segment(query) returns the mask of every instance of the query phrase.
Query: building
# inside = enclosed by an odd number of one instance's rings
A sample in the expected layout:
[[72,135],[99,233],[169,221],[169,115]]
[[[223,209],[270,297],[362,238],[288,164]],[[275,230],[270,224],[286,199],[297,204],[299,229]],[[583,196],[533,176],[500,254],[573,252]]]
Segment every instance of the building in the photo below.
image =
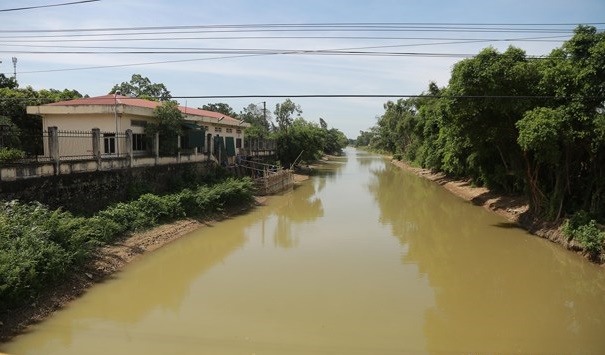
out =
[[[100,151],[104,157],[120,156],[127,151],[126,142],[130,144],[135,155],[143,155],[151,152],[152,148],[148,142],[150,137],[145,137],[145,125],[155,120],[153,113],[155,108],[163,103],[154,101],[111,94],[103,96],[71,100],[36,106],[27,106],[27,114],[42,116],[44,131],[55,126],[59,132],[92,132],[95,128],[100,132],[101,138]],[[232,161],[233,157],[243,148],[244,130],[249,124],[219,113],[200,109],[178,106],[184,117],[183,134],[179,140],[181,151],[193,151],[201,153],[211,153],[222,162]],[[67,156],[87,156],[89,152],[79,150],[87,149],[77,145],[62,145],[60,154]],[[119,139],[127,133],[132,135],[130,140]]]

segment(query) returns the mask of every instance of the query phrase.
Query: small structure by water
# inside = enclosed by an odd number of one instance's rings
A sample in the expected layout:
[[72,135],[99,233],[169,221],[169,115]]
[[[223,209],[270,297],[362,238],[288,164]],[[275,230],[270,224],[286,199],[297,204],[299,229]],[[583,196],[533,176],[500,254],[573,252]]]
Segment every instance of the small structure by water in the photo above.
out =
[[239,159],[237,164],[231,168],[238,177],[247,176],[253,178],[257,190],[256,194],[261,196],[270,195],[285,191],[293,187],[294,182],[293,175],[293,171],[289,169],[280,169],[275,165],[268,164],[251,160]]

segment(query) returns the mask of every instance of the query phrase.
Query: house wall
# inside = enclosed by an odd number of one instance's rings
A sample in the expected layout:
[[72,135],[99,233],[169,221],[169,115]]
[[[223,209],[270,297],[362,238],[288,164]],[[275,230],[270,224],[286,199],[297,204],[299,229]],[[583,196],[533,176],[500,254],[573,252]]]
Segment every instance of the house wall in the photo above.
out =
[[[116,127],[118,132],[122,133],[129,129],[135,134],[144,134],[144,127],[140,125],[132,125],[133,121],[138,121],[151,122],[154,120],[150,117],[121,113],[116,116],[112,113],[104,113],[96,114],[85,113],[81,114],[56,114],[43,116],[43,126],[46,131],[50,127],[57,127],[60,132],[70,131],[87,132],[92,132],[93,127],[101,130],[101,153],[105,154],[103,141],[106,133],[112,134],[116,132]],[[92,155],[92,140],[85,137],[79,138],[70,137],[68,138],[60,138],[59,151],[60,156]],[[115,151],[121,153],[126,152],[125,139],[119,138],[113,143],[116,147]],[[48,142],[45,138],[44,145],[44,152],[47,157],[49,155],[48,146]]]
[[[101,132],[115,133],[117,127],[117,132],[122,133],[129,129],[135,134],[144,134],[144,127],[137,125],[132,125],[133,120],[139,121],[154,122],[153,109],[142,107],[127,106],[119,104],[115,106],[111,105],[52,106],[29,106],[27,112],[43,116],[43,128],[57,127],[59,131],[76,131],[89,132],[94,128],[99,128]],[[222,137],[233,137],[235,142],[239,139],[243,143],[245,127],[249,124],[237,125],[230,125],[219,122],[214,118],[191,115],[185,115],[185,119],[190,122],[195,121],[198,125],[207,127],[207,132],[214,136],[218,135]],[[93,147],[86,147],[86,142],[75,144],[68,144],[73,140],[69,140],[60,145],[60,155],[72,156],[77,155],[86,155]],[[126,151],[125,140],[117,138],[116,151],[121,153]],[[49,155],[47,141],[45,141],[45,155]],[[240,153],[240,148],[236,148],[236,153]],[[104,147],[102,141],[101,152]]]

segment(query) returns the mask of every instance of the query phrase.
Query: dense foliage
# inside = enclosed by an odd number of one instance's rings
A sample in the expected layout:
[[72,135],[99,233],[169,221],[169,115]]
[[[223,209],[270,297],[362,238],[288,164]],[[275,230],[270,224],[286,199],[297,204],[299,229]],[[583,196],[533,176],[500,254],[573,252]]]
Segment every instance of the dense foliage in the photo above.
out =
[[[61,91],[53,89],[47,90],[46,89],[37,91],[29,86],[25,88],[20,88],[11,82],[4,86],[0,85],[0,115],[2,115],[1,124],[7,124],[11,126],[11,132],[16,132],[30,136],[41,136],[42,130],[48,127],[42,127],[42,119],[38,116],[28,115],[26,111],[27,106],[41,105],[61,101],[82,98],[81,94],[75,90],[66,90]],[[36,150],[29,143],[27,139],[23,139],[20,146],[11,148],[22,148],[22,150],[29,151]]]
[[159,151],[160,155],[175,155],[178,149],[178,137],[182,132],[182,126],[184,122],[184,117],[182,113],[179,109],[176,101],[164,101],[163,103],[155,108],[153,112],[155,120],[156,121],[148,123],[145,127],[146,136],[150,139],[157,133],[159,134]]
[[163,83],[152,83],[150,79],[139,74],[133,74],[129,82],[123,82],[120,84],[115,86],[111,89],[110,94],[120,92],[121,95],[157,101],[167,101],[172,99],[172,96],[170,92]]
[[6,309],[27,303],[49,284],[61,279],[91,257],[98,246],[112,242],[118,237],[127,233],[144,229],[166,222],[187,217],[200,217],[232,207],[249,203],[252,199],[253,183],[248,179],[239,180],[229,179],[211,186],[203,185],[193,189],[187,189],[178,193],[161,196],[146,194],[131,202],[117,204],[102,211],[91,217],[77,217],[68,212],[50,209],[38,203],[27,204],[16,201],[7,202],[0,204],[0,309]]
[[486,48],[474,57],[460,61],[454,66],[448,86],[440,88],[434,83],[418,98],[388,102],[384,105],[385,111],[375,126],[368,131],[363,131],[357,139],[358,144],[389,152],[420,166],[448,173],[455,176],[472,178],[472,183],[511,193],[525,193],[529,199],[532,214],[550,220],[559,220],[578,211],[585,211],[597,221],[605,221],[605,33],[588,26],[579,26],[571,39],[542,59],[529,58],[520,48],[510,47],[503,54],[492,48]]

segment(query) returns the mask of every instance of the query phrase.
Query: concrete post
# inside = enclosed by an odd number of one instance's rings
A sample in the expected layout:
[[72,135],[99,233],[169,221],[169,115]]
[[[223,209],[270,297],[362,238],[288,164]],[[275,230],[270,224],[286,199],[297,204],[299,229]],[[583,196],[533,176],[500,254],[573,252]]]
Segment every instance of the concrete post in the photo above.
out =
[[159,162],[159,132],[156,132],[153,142],[153,150],[155,158],[155,164],[157,165]]
[[126,130],[125,144],[126,154],[127,152],[128,167],[132,167],[133,165],[133,134],[131,129],[127,129],[129,130]]
[[101,143],[100,136],[101,136],[99,128],[93,128],[92,131],[92,153],[94,158],[97,162],[97,170],[100,170],[101,166]]
[[60,175],[60,164],[59,147],[58,128],[55,126],[52,127],[48,127],[48,141],[50,158],[54,161],[55,165],[55,175]]
[[179,135],[177,135],[177,163],[180,163],[181,161],[181,136]]

